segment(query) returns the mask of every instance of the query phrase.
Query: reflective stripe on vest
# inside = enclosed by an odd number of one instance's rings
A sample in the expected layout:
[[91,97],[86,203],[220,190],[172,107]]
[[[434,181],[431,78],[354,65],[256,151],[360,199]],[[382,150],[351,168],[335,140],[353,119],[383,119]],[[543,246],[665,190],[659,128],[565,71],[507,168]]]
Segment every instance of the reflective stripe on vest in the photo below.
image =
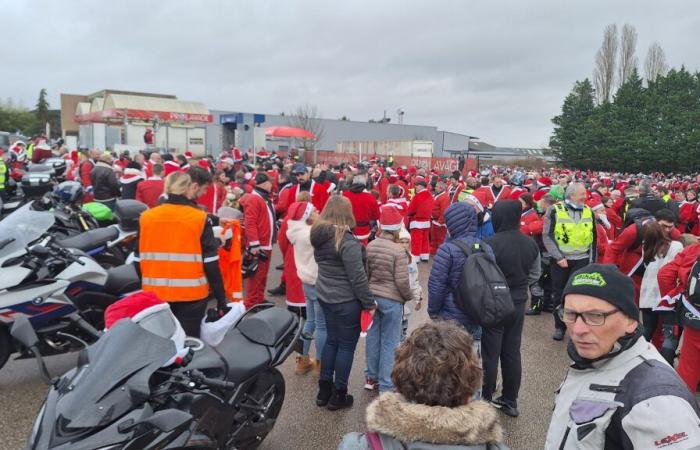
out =
[[161,287],[195,287],[200,286],[207,285],[207,281],[206,277],[202,277],[195,279],[183,279],[163,278],[159,278],[143,277],[142,282],[143,284],[152,286]]
[[202,255],[201,238],[207,218],[206,213],[192,206],[170,204],[166,203],[144,212],[140,219],[139,255],[143,290],[153,292],[161,299],[170,302],[203,300],[209,296],[209,287],[204,270],[205,261]]
[[6,181],[7,167],[4,161],[0,161],[0,190],[6,189],[5,188]]
[[581,219],[577,222],[572,218],[565,205],[561,203],[555,204],[556,222],[554,232],[556,243],[561,252],[566,254],[581,253],[587,252],[590,246],[593,242],[593,215],[590,208],[584,207],[581,214]]

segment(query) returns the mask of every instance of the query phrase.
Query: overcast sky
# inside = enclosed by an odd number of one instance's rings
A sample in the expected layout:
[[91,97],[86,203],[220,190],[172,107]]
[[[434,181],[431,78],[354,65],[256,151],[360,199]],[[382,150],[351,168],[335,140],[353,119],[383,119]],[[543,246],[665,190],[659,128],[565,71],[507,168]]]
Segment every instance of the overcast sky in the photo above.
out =
[[142,1],[60,1],[0,0],[3,34],[0,51],[3,58],[0,95],[32,107],[42,86],[48,89],[51,107],[60,108],[59,93],[87,94],[106,88],[173,94],[180,99],[204,102],[209,108],[261,113],[291,112],[300,104],[316,104],[324,118],[348,117],[360,121],[381,118],[384,109],[394,123],[398,107],[405,111],[405,123],[437,126],[444,130],[474,135],[490,143],[503,146],[538,147],[547,144],[552,128],[550,119],[560,111],[561,103],[575,80],[591,76],[594,58],[606,23],[633,24],[639,34],[637,53],[641,69],[649,43],[656,40],[665,49],[669,65],[700,69],[700,1],[521,0],[505,1],[377,1]]

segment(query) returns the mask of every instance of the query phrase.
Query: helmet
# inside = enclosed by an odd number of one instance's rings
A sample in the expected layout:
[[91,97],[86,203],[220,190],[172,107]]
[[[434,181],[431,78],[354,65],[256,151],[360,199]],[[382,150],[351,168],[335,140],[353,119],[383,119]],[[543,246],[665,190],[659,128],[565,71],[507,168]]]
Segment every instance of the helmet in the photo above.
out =
[[242,263],[241,265],[242,277],[245,278],[251,277],[256,272],[258,268],[259,260],[258,256],[251,253],[249,249],[246,249],[244,253]]
[[65,204],[78,204],[82,199],[84,192],[82,185],[76,181],[64,181],[55,187],[53,194],[56,199]]

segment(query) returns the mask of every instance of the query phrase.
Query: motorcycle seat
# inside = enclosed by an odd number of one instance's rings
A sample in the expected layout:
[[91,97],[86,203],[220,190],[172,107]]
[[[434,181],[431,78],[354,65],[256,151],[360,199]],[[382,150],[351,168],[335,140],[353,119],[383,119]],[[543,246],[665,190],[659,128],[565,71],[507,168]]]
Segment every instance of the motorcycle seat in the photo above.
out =
[[65,239],[58,240],[57,243],[63,247],[68,248],[73,248],[84,251],[92,250],[105,244],[117,238],[120,232],[114,227],[107,227],[90,230]]
[[133,264],[126,264],[108,269],[107,272],[107,279],[104,286],[105,292],[117,295],[135,291],[141,289],[141,282]]
[[264,345],[254,343],[244,336],[238,328],[232,328],[225,336],[223,340],[215,349],[221,356],[228,366],[227,381],[239,383],[253,376],[263,370],[270,364],[271,360],[270,348]]

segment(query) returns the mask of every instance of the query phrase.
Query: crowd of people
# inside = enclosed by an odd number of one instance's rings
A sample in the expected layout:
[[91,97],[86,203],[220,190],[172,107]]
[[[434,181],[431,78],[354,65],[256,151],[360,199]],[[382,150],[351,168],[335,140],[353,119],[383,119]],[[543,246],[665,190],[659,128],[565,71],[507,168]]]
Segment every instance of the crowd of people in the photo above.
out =
[[[398,167],[381,160],[310,167],[297,159],[274,155],[255,162],[231,148],[217,158],[149,151],[116,155],[91,151],[65,156],[75,162],[69,176],[80,181],[93,200],[113,209],[117,197],[141,200],[151,208],[140,219],[138,262],[144,288],[169,301],[187,333],[196,337],[211,292],[223,311],[229,300],[223,288],[212,227],[230,219],[217,217],[222,208],[240,210],[242,253],[248,268],[243,299],[246,309],[266,301],[267,294],[284,295],[288,308],[306,320],[296,373],[318,372],[317,405],[332,410],[350,408],[354,402],[347,386],[360,334],[366,332],[365,389],[381,393],[367,410],[369,432],[346,435],[340,448],[391,448],[397,442],[427,442],[457,449],[499,444],[504,440],[495,410],[516,418],[522,370],[520,346],[526,316],[552,313],[553,340],[561,341],[569,331],[568,354],[573,362],[557,397],[545,448],[692,448],[700,442],[700,410],[694,396],[700,380],[700,294],[694,293],[699,277],[700,204],[697,195],[700,178],[679,175],[599,173],[554,169],[531,171],[509,167],[490,167],[478,172],[464,167],[446,175],[415,167]],[[500,326],[487,328],[461,308],[454,296],[468,256],[462,246],[477,246],[500,267],[516,310]],[[265,294],[274,245],[279,245],[283,257],[281,285]],[[412,311],[420,309],[426,298],[430,321],[408,334],[407,321]],[[432,259],[427,289],[424,293],[418,281],[419,267]],[[502,372],[502,394],[495,398],[499,364]],[[187,260],[161,260],[164,254],[189,255]]]

